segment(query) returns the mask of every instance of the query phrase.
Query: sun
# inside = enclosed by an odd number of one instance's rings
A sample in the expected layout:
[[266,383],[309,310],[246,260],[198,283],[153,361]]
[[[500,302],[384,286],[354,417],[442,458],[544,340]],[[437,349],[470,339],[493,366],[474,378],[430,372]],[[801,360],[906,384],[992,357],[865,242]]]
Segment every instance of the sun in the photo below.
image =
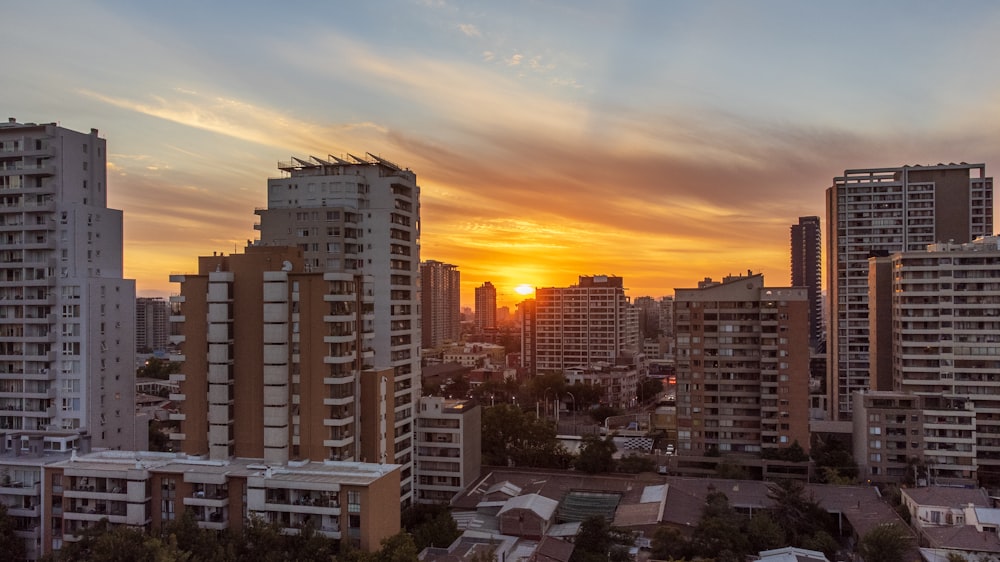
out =
[[515,292],[520,295],[528,295],[534,293],[534,287],[528,284],[521,284],[514,288]]

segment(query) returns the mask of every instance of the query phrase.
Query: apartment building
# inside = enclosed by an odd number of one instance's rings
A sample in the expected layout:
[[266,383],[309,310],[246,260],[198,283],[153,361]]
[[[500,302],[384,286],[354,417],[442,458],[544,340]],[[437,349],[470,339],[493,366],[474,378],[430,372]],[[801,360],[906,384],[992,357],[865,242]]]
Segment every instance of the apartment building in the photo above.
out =
[[820,219],[816,216],[799,217],[799,223],[791,226],[791,287],[807,287],[809,300],[809,322],[810,348],[815,350],[823,338],[823,316],[821,293],[822,278],[821,273],[821,242]]
[[476,333],[482,333],[486,331],[495,329],[497,326],[497,295],[496,288],[491,282],[487,281],[482,286],[475,288],[475,329]]
[[395,455],[395,380],[393,368],[375,369],[375,308],[371,277],[340,272],[305,271],[306,260],[300,247],[248,246],[244,254],[206,256],[199,259],[199,273],[172,276],[182,286],[174,301],[180,305],[175,321],[182,335],[175,338],[183,354],[181,373],[171,377],[179,382],[179,393],[171,396],[179,408],[180,433],[173,435],[184,452],[220,461],[234,457],[263,459],[266,463],[284,463],[299,459],[388,463]]
[[416,501],[420,503],[448,503],[479,477],[481,465],[481,426],[482,408],[472,401],[459,399],[447,399],[439,397],[421,397],[417,414],[416,461]]
[[520,365],[528,374],[535,374],[535,352],[537,345],[537,340],[536,328],[537,322],[536,313],[537,309],[535,299],[530,298],[524,300],[517,305],[518,314],[520,325]]
[[985,165],[963,163],[847,170],[826,190],[827,234],[826,240],[827,278],[830,308],[829,327],[827,331],[827,384],[829,413],[835,419],[851,419],[851,397],[855,391],[869,389],[868,259],[873,256],[883,256],[902,251],[921,251],[929,244],[944,242],[964,243],[993,233],[993,180],[985,175]]
[[420,263],[422,328],[422,344],[424,348],[436,348],[447,342],[459,342],[461,337],[460,274],[457,266],[433,260],[428,260]]
[[135,344],[137,353],[151,353],[158,350],[165,350],[169,341],[170,330],[169,328],[170,304],[166,299],[141,297],[136,299],[135,306]]
[[13,119],[0,125],[0,434],[31,431],[89,432],[96,446],[112,448],[136,448],[134,423],[134,280],[122,279],[122,211],[107,208],[106,143],[95,128],[85,134],[50,124],[18,123]]
[[858,391],[853,398],[856,414],[852,420],[853,434],[853,455],[859,469],[859,479],[865,481],[898,483],[903,480],[914,467],[910,460],[922,458],[924,428],[921,397],[908,393],[885,391]]
[[678,446],[678,454],[703,455],[709,452],[759,454],[768,449],[784,448],[796,443],[808,451],[808,386],[809,364],[808,335],[808,294],[805,288],[766,288],[762,274],[727,276],[720,283],[707,279],[694,288],[675,290],[675,310]]
[[[389,437],[387,462],[401,465],[401,498],[405,506],[412,501],[413,427],[416,401],[420,391],[420,361],[421,339],[419,281],[420,245],[420,190],[414,173],[369,152],[364,158],[355,156],[299,159],[278,163],[283,177],[268,179],[267,208],[255,211],[260,217],[260,245],[297,247],[303,251],[304,270],[366,277],[365,289],[357,294],[371,300],[371,357],[366,358],[367,364],[377,373],[391,372],[385,379],[390,394],[386,433]],[[384,379],[377,375],[371,384],[379,387]],[[378,456],[368,456],[370,462]]]
[[895,390],[960,405],[970,418],[965,427],[955,431],[924,431],[937,438],[927,443],[927,454],[936,458],[936,470],[943,472],[977,473],[981,482],[991,485],[1000,481],[1000,238],[989,236],[966,243],[941,243],[928,245],[924,251],[899,252],[887,258],[872,259],[872,268],[887,270],[881,275],[872,277],[871,293],[892,296],[874,300],[870,315],[882,321],[872,323],[873,342],[871,364],[878,367],[877,377],[891,380]]
[[105,451],[79,455],[42,466],[41,490],[43,518],[38,533],[42,536],[43,555],[61,548],[64,543],[80,540],[80,533],[105,518],[111,524],[157,531],[187,509],[192,510],[199,527],[213,530],[240,529],[251,516],[279,524],[286,533],[296,533],[308,522],[322,536],[343,541],[368,552],[378,549],[382,540],[399,532],[399,466],[388,464],[302,461],[271,465],[256,459],[230,459],[215,462],[183,454],[130,451]]
[[638,400],[638,386],[640,378],[644,376],[648,369],[644,363],[645,354],[636,354],[636,362],[628,361],[626,357],[620,357],[620,364],[612,364],[605,362],[599,362],[591,365],[568,368],[563,371],[566,382],[570,385],[579,384],[598,386],[604,390],[603,403],[616,408],[626,409],[636,407]]
[[[614,363],[626,351],[635,351],[638,347],[638,311],[631,307],[620,276],[580,276],[578,285],[560,288],[536,288],[534,326],[522,329],[522,333],[534,332],[534,358],[532,362],[536,371],[562,372],[566,368],[590,365],[601,362]],[[525,314],[524,322],[529,322],[531,315]]]

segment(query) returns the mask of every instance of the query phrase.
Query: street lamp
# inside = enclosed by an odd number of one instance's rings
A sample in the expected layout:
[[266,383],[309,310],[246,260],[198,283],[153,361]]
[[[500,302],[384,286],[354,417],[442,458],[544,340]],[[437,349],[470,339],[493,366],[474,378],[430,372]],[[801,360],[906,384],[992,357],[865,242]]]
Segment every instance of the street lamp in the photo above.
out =
[[576,423],[575,400],[575,396],[571,392],[567,391],[565,392],[572,398],[571,418],[573,422],[573,430],[574,436],[576,433]]
[[548,411],[547,392],[551,390],[555,393],[554,389],[550,387],[546,387],[543,392],[543,403],[545,404],[544,411],[545,409],[546,418],[548,415]]

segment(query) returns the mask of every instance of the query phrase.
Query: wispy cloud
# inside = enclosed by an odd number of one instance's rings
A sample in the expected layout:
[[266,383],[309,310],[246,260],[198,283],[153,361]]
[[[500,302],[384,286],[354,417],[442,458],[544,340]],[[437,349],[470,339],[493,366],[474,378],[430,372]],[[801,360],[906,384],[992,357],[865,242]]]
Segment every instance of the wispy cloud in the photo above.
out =
[[464,34],[469,37],[481,37],[482,35],[479,29],[473,24],[463,23],[458,26],[460,31]]

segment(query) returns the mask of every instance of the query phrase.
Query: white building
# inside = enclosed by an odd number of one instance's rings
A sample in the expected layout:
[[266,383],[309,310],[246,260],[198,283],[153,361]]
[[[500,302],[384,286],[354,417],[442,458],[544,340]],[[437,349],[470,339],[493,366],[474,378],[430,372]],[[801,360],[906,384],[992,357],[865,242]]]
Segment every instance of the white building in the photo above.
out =
[[479,477],[481,465],[481,426],[482,408],[472,401],[446,399],[439,397],[420,397],[417,418],[416,501],[423,503],[447,503]]
[[107,208],[106,145],[95,129],[83,134],[51,124],[20,124],[13,119],[0,126],[0,432],[72,430],[90,432],[96,447],[141,449],[134,426],[134,281],[122,278],[122,211]]
[[993,233],[993,179],[985,176],[985,165],[964,163],[849,170],[833,180],[833,186],[826,190],[827,229],[826,252],[830,311],[827,335],[827,384],[830,413],[834,419],[851,419],[851,393],[869,388],[868,257],[903,251],[921,251],[929,244],[944,241],[966,242]]
[[[945,243],[927,245],[926,251],[899,252],[888,258],[873,260],[874,269],[887,268],[889,298],[880,298],[879,278],[875,278],[872,289],[875,299],[873,315],[885,321],[872,323],[872,372],[888,371],[894,389],[923,397],[925,403],[924,456],[933,477],[978,474],[981,482],[1000,483],[1000,238],[989,236],[965,244]],[[933,419],[949,419],[960,414],[964,420],[964,430],[930,424]],[[881,316],[877,311],[884,307],[891,312]]]
[[268,179],[268,208],[255,211],[260,217],[260,244],[300,247],[304,252],[305,266],[315,271],[348,273],[372,277],[371,294],[374,298],[373,369],[393,369],[395,384],[393,389],[394,429],[389,462],[402,465],[401,490],[403,506],[411,503],[414,407],[420,391],[420,354],[421,344],[419,279],[420,193],[414,173],[369,153],[365,159],[349,155],[350,160],[329,156],[325,159],[314,157],[278,164],[285,177]]

